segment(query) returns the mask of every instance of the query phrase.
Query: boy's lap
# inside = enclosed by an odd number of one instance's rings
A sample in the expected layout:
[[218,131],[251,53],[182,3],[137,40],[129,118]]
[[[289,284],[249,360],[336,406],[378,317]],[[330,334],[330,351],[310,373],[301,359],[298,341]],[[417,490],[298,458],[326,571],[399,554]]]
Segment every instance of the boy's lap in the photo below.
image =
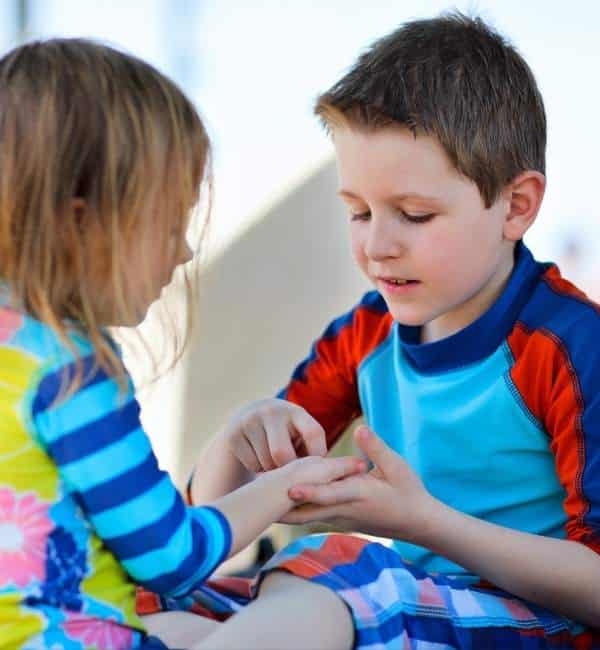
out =
[[[361,537],[336,533],[315,535],[296,540],[273,557],[254,579],[216,578],[193,594],[195,614],[223,621],[240,609],[254,597],[262,580],[273,571],[284,571],[330,588],[344,600],[352,612],[356,629],[380,630],[392,628],[402,633],[408,617],[417,618],[427,629],[429,620],[438,630],[441,621],[445,621],[451,636],[455,626],[468,635],[494,634],[493,629],[499,625],[504,627],[510,620],[516,643],[519,634],[528,635],[535,629],[541,638],[559,633],[574,638],[579,628],[571,622],[497,589],[473,584],[470,580],[431,574],[404,561],[395,550]],[[174,603],[158,599],[156,603],[172,607]],[[144,592],[139,593],[138,604],[143,600]],[[390,642],[382,638],[377,642]]]

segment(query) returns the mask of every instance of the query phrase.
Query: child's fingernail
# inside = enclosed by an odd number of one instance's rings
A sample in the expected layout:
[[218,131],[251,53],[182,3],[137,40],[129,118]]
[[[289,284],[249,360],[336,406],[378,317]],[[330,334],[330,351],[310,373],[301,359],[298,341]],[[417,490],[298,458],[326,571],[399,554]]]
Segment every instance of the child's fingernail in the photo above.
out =
[[369,437],[369,429],[365,426],[360,426],[357,430],[357,437],[363,440],[367,440]]
[[302,491],[298,489],[293,488],[291,489],[290,489],[288,493],[290,498],[296,500],[302,499],[303,498]]

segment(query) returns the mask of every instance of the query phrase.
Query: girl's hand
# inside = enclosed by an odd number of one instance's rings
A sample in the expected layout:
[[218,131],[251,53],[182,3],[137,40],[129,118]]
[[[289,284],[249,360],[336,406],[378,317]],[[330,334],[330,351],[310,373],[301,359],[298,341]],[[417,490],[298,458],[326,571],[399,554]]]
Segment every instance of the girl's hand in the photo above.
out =
[[299,454],[311,456],[326,456],[327,450],[325,432],[322,426],[304,409],[288,401],[277,399],[265,399],[248,404],[234,414],[222,434],[225,443],[230,451],[250,473],[258,473],[281,467],[298,458]]
[[290,497],[290,490],[297,485],[301,485],[309,489],[325,487],[341,480],[364,473],[367,468],[365,461],[359,458],[351,456],[332,458],[324,458],[316,456],[311,456],[303,458],[296,459],[284,467],[262,474],[253,483],[263,485],[272,493],[280,492],[282,499],[283,510],[281,512],[281,517],[287,513],[296,506],[296,502]]
[[406,462],[365,426],[359,426],[355,433],[355,440],[358,447],[375,466],[368,474],[355,475],[324,485],[297,485],[290,490],[289,495],[299,505],[281,520],[285,523],[299,524],[316,521],[333,521],[347,528],[378,536],[401,539],[415,543],[426,524],[432,509],[437,503],[426,490],[418,477]]
[[231,554],[235,554],[248,544],[270,525],[279,520],[294,507],[295,503],[289,496],[289,490],[294,485],[301,484],[309,486],[319,486],[351,476],[366,469],[366,464],[361,459],[354,457],[332,458],[308,457],[294,461],[283,467],[262,474],[253,481],[240,488],[213,501],[211,505],[217,508],[228,520],[232,531],[232,541]]

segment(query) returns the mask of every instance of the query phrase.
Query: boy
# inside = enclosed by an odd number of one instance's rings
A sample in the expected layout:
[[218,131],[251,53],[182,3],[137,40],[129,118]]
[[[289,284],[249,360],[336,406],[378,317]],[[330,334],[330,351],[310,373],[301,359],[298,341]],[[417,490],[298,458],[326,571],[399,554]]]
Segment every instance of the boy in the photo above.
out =
[[521,239],[536,218],[544,193],[546,126],[543,103],[530,69],[516,51],[481,21],[455,15],[411,22],[376,43],[332,89],[319,98],[316,111],[333,137],[341,186],[340,195],[348,206],[353,254],[358,265],[376,287],[358,306],[330,326],[280,396],[244,407],[205,451],[190,490],[195,503],[205,502],[236,488],[253,473],[290,462],[299,450],[323,455],[352,420],[362,413],[379,438],[364,426],[357,430],[357,444],[376,466],[371,473],[322,488],[298,487],[290,494],[301,505],[288,522],[343,520],[350,529],[391,538],[390,548],[351,536],[327,535],[295,542],[266,567],[294,574],[270,573],[262,583],[261,596],[206,641],[207,647],[248,647],[600,648],[600,636],[591,631],[600,620],[600,378],[600,320],[597,307],[560,275],[556,266],[536,263]]

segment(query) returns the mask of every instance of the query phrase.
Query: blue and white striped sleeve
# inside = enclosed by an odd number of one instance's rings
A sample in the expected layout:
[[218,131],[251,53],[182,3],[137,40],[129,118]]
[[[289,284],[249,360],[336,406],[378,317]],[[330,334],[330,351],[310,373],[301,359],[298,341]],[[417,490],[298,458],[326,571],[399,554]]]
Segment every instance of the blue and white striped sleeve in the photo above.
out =
[[65,400],[54,403],[60,392],[65,370],[73,375],[74,363],[51,368],[41,377],[31,403],[32,417],[36,433],[98,534],[133,579],[152,591],[171,596],[183,596],[204,581],[227,556],[231,545],[231,530],[228,522],[218,510],[210,507],[187,507],[168,474],[159,468],[148,438],[140,423],[140,410],[130,381],[127,394],[120,394],[117,382],[102,370],[93,368],[93,354],[84,358],[84,382],[77,392]]

